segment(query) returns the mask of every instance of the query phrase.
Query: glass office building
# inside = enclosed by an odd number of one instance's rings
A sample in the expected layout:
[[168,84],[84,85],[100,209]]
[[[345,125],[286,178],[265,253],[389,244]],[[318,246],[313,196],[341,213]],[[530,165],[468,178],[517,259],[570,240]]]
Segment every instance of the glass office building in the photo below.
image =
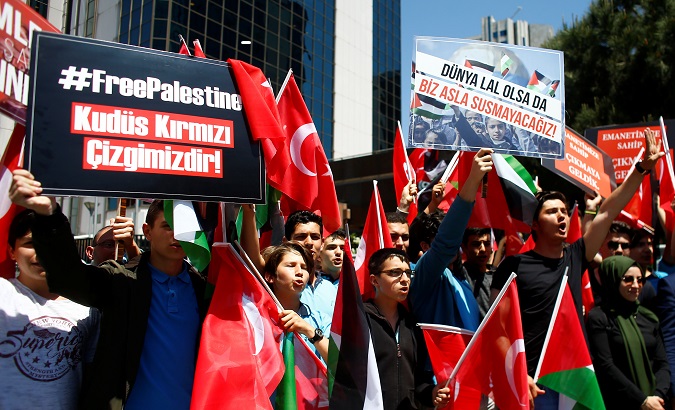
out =
[[[180,34],[191,44],[192,40],[199,39],[207,56],[216,59],[236,58],[260,67],[270,79],[275,91],[281,86],[289,68],[293,71],[314,121],[328,157],[357,155],[392,147],[395,123],[400,117],[400,0],[370,0],[355,2],[351,0],[153,0],[73,0],[70,29],[72,34],[178,52]],[[336,25],[337,10],[342,10],[342,33],[348,33],[365,42],[372,42],[365,55],[373,61],[368,83],[358,88],[368,95],[344,91],[345,97],[336,96],[336,70],[347,66],[346,78],[352,75],[348,69],[355,61],[346,61],[336,64],[336,51],[336,44],[340,39]],[[336,134],[336,106],[345,106],[338,109],[344,118],[353,118],[348,109],[356,110],[359,103],[359,112],[370,109],[368,121],[354,120],[354,127],[369,128],[356,131],[346,128],[341,135]],[[365,29],[351,22],[372,14],[372,18]],[[340,148],[335,148],[335,138],[345,139]],[[355,99],[359,102],[353,106],[345,98]],[[373,140],[364,144],[366,138]]]

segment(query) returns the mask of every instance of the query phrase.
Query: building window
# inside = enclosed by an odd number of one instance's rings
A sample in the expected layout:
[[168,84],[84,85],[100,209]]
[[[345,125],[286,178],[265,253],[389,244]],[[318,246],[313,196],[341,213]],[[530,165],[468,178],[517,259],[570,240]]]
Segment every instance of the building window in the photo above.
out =
[[32,0],[29,2],[29,6],[38,12],[42,17],[47,18],[48,8],[48,0]]
[[96,7],[96,0],[87,0],[86,6],[85,21],[85,28],[84,37],[93,38],[94,36],[95,27]]

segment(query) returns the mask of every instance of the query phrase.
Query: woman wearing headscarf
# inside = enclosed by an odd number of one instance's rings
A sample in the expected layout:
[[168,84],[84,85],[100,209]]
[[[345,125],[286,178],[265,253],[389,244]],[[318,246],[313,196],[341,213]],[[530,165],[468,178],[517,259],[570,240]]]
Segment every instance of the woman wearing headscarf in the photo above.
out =
[[634,260],[624,256],[612,256],[604,260],[600,266],[599,273],[602,285],[602,306],[596,307],[590,312],[587,325],[590,348],[594,366],[607,409],[663,409],[670,382],[670,374],[658,320],[655,314],[639,304],[638,297],[646,278],[644,272]]

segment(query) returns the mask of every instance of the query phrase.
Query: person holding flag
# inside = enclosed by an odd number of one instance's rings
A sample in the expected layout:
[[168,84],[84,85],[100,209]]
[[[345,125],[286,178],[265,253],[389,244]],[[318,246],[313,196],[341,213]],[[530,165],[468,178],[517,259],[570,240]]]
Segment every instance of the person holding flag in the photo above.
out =
[[599,270],[603,293],[603,305],[591,310],[587,324],[590,349],[600,388],[607,409],[664,409],[664,401],[670,387],[670,371],[657,316],[638,302],[638,296],[647,277],[644,268],[631,258],[624,256],[611,256],[601,263]]
[[483,148],[475,154],[471,167],[470,173],[457,198],[439,225],[434,224],[435,215],[423,215],[414,222],[410,229],[411,236],[408,254],[412,258],[417,256],[417,250],[421,249],[424,253],[415,266],[415,276],[410,288],[410,301],[413,313],[422,322],[455,326],[475,331],[479,324],[479,309],[469,284],[455,277],[450,267],[453,260],[457,257],[464,231],[472,211],[476,193],[484,175],[492,169],[493,164],[491,155],[494,150]]
[[59,294],[75,302],[101,310],[100,336],[90,374],[84,381],[80,401],[81,408],[102,408],[121,409],[158,408],[189,409],[197,355],[199,331],[210,301],[205,298],[206,279],[184,260],[186,255],[165,217],[163,201],[155,200],[149,207],[143,231],[150,244],[150,251],[142,254],[140,259],[124,266],[110,260],[101,266],[87,265],[81,261],[75,245],[69,222],[53,198],[41,195],[41,185],[28,170],[19,169],[14,171],[9,196],[15,204],[34,210],[37,216],[32,226],[33,244],[39,259],[47,274],[47,283],[50,292]]
[[450,388],[439,385],[434,386],[432,377],[433,373],[424,370],[427,355],[424,340],[413,316],[402,303],[406,300],[410,286],[411,274],[408,259],[404,251],[394,248],[383,248],[374,252],[367,263],[371,283],[375,289],[375,297],[365,302],[364,306],[371,332],[382,392],[385,410],[404,409],[416,409],[418,402],[426,406],[444,407],[450,401]]
[[567,269],[569,273],[569,283],[580,323],[583,323],[582,302],[582,275],[600,248],[608,232],[613,221],[630,200],[641,184],[643,179],[656,165],[658,160],[664,155],[656,141],[656,135],[648,129],[644,132],[645,140],[645,148],[643,160],[637,163],[622,185],[615,190],[600,206],[594,219],[587,227],[582,237],[570,245],[566,244],[570,219],[565,197],[562,193],[554,191],[544,191],[537,194],[537,203],[532,222],[532,233],[535,244],[535,248],[525,253],[505,258],[499,266],[493,277],[491,294],[492,301],[498,295],[511,273],[515,272],[519,296],[530,387],[530,393],[537,409],[558,409],[558,395],[554,392],[548,392],[540,398],[536,397],[544,393],[534,382],[533,378],[543,346],[547,328],[552,316],[560,282]]
[[309,280],[310,272],[314,272],[314,261],[309,251],[300,244],[293,242],[287,242],[273,248],[267,256],[263,272],[265,280],[269,285],[284,309],[280,314],[281,324],[286,332],[297,332],[313,347],[316,354],[326,362],[328,355],[328,339],[324,335],[330,334],[330,318],[317,311],[312,311],[307,304],[301,302],[301,295]]

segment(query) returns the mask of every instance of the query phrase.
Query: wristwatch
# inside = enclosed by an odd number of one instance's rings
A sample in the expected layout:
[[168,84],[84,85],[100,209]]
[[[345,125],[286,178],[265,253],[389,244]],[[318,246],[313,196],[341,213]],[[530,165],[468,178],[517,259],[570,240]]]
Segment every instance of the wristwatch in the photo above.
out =
[[315,333],[313,337],[308,340],[313,344],[317,342],[322,340],[324,337],[324,335],[321,329],[317,328],[315,329]]
[[650,170],[647,170],[642,167],[642,161],[637,161],[634,166],[636,170],[642,174],[642,175],[646,175],[650,173]]

